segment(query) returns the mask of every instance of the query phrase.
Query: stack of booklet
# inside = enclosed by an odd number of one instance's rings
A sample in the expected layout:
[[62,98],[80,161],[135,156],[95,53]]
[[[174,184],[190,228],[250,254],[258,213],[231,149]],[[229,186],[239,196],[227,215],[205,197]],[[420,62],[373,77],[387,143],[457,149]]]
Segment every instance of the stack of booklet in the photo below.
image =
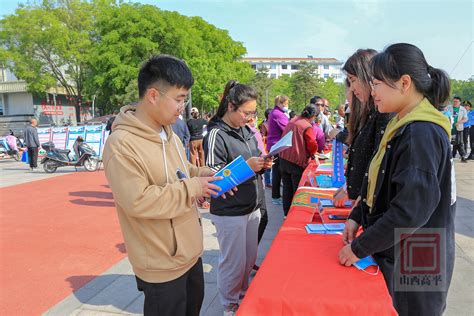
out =
[[306,230],[309,234],[342,234],[343,230],[344,230],[345,224],[343,223],[331,223],[327,224],[321,223],[323,224],[308,224],[305,226]]

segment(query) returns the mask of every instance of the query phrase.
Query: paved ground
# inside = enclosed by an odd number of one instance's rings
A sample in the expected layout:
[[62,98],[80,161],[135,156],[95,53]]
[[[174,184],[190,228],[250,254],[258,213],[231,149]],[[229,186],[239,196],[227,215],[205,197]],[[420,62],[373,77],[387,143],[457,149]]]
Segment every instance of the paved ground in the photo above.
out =
[[[141,314],[143,301],[143,297],[137,290],[128,260],[124,259],[60,302],[46,311],[44,315],[130,315]],[[456,163],[457,187],[458,201],[456,219],[456,264],[452,283],[448,299],[448,308],[446,315],[460,316],[471,315],[474,307],[474,243],[474,161],[467,164]],[[216,277],[218,245],[215,235],[215,229],[210,221],[208,212],[203,212],[204,243],[205,251],[203,258],[205,275],[205,297],[201,315],[222,315],[222,308],[217,298]],[[45,177],[44,173],[36,171],[30,174],[25,164],[5,161],[0,161],[1,187],[32,181]],[[270,203],[267,195],[267,203],[269,210],[269,223],[263,239],[259,249],[258,262],[262,261],[268,249],[282,222],[282,211]],[[63,168],[63,174],[72,172]],[[8,293],[8,295],[21,295],[21,293]]]

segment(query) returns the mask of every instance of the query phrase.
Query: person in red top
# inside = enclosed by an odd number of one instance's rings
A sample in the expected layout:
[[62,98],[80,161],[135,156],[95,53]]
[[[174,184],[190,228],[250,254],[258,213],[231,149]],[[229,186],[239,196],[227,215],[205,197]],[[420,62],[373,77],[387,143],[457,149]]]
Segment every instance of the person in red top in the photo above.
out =
[[283,188],[283,211],[286,218],[290,207],[292,199],[298,187],[298,185],[303,173],[309,162],[314,156],[318,150],[318,147],[312,125],[317,116],[318,111],[313,103],[304,108],[300,116],[293,118],[284,129],[283,136],[293,130],[292,146],[279,154],[280,160],[280,171],[282,176]]

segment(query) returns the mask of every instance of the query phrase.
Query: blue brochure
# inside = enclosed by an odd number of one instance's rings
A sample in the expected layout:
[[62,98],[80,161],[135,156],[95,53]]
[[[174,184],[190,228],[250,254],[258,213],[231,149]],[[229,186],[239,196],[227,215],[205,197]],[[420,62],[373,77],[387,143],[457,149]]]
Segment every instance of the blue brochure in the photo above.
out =
[[327,224],[307,224],[305,228],[306,228],[307,232],[311,234],[341,234],[345,228],[345,224],[343,223],[331,223]]
[[271,147],[270,151],[265,157],[275,156],[275,155],[288,148],[292,147],[292,141],[293,131],[290,131],[276,143]]
[[250,167],[242,156],[239,156],[230,163],[224,167],[218,172],[214,176],[222,176],[224,179],[212,182],[214,184],[220,187],[221,189],[217,195],[212,195],[213,198],[216,198],[249,179],[250,178],[255,175],[254,171]]
[[320,175],[315,177],[319,188],[329,188],[333,187],[333,184],[332,177],[328,175]]

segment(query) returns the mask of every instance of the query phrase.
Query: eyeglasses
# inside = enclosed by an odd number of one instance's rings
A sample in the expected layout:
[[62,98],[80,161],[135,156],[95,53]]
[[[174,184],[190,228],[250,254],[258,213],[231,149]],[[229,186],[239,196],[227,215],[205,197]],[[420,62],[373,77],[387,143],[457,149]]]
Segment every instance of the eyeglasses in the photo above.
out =
[[188,103],[189,99],[189,96],[185,96],[187,97],[183,100],[182,101],[178,101],[171,97],[165,94],[164,92],[157,90],[160,94],[171,100],[176,104],[178,108],[180,108],[184,107],[184,105]]
[[180,101],[178,101],[173,98],[169,96],[164,92],[161,91],[156,88],[152,87],[151,89],[153,89],[160,93],[163,96],[171,100],[175,103],[178,108],[179,109],[183,108],[185,104],[187,104],[189,101],[189,96],[186,96],[184,100]]
[[324,104],[322,103],[317,103],[314,105],[319,106],[324,106]]
[[237,111],[242,114],[243,114],[245,118],[250,119],[248,118],[256,117],[257,115],[257,111],[251,112],[247,111],[243,111],[239,109],[235,110]]

